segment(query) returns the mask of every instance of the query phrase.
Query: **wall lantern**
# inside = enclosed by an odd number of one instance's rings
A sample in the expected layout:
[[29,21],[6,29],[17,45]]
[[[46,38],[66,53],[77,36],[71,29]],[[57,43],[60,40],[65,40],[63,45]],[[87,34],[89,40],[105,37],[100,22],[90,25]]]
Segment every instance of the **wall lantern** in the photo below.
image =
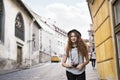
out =
[[33,33],[32,37],[33,37],[32,39],[34,42],[35,38],[35,34]]

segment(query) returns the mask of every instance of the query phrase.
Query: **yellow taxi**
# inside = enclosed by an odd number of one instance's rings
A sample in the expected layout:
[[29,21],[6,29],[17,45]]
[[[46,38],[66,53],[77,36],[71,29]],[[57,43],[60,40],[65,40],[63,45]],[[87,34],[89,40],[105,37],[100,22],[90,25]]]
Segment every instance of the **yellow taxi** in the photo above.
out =
[[60,62],[60,58],[57,56],[52,56],[51,58],[51,62]]

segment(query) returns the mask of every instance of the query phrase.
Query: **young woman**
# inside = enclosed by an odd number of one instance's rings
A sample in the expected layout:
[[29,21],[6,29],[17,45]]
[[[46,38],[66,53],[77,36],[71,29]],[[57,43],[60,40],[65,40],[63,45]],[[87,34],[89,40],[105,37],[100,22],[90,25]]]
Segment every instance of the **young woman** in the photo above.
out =
[[85,71],[85,67],[89,62],[89,58],[87,48],[84,42],[81,37],[81,33],[75,29],[74,29],[70,31],[69,31],[67,35],[68,36],[68,40],[66,48],[66,54],[65,54],[62,62],[62,66],[66,67],[66,75],[68,80],[86,80]]

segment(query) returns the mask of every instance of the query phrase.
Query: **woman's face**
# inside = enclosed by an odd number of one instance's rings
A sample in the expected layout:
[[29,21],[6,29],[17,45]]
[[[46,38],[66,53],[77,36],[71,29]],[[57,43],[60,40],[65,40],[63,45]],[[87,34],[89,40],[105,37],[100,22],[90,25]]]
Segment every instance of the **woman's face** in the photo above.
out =
[[70,38],[71,42],[74,43],[77,41],[77,35],[76,37],[75,33],[72,32]]

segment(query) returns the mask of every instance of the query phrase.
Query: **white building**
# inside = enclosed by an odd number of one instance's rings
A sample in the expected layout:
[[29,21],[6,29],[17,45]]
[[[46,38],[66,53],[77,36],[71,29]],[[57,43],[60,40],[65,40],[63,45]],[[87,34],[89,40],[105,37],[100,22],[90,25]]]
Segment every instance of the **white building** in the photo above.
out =
[[48,20],[39,16],[39,15],[32,11],[31,10],[32,13],[35,17],[37,21],[38,21],[42,28],[40,34],[42,35],[40,36],[41,42],[40,40],[41,44],[41,51],[50,55],[55,54],[53,53],[61,54],[65,53],[65,48],[67,37],[67,33],[63,30],[59,28],[53,24]]
[[67,37],[67,33],[63,30],[59,28],[53,24],[50,23],[49,20],[48,20],[44,18],[43,18],[34,12],[35,11],[30,10],[30,11],[33,15],[42,28],[42,30],[41,28],[39,35],[40,33],[39,37],[40,35],[40,54],[39,54],[40,56],[38,57],[42,58],[38,61],[40,62],[44,62],[49,61],[51,56],[55,53],[58,55],[63,54],[65,53],[65,49]]
[[18,67],[25,66],[29,64],[30,66],[32,62],[32,59],[31,61],[33,53],[33,52],[37,52],[39,49],[39,34],[40,26],[36,20],[35,20],[33,16],[29,11],[21,0],[0,0],[0,65],[0,70],[4,70],[11,69]]
[[[65,50],[64,50],[66,42],[67,37],[66,36],[66,32],[57,27],[53,26],[55,25],[50,24],[43,20],[36,14],[38,16],[35,16],[31,10],[20,0],[0,0],[0,71],[3,70],[5,70],[17,68],[26,66],[30,65],[29,66],[40,63],[42,58],[44,63],[45,59],[46,61],[50,58],[43,55],[45,52],[49,57],[53,52],[60,54],[65,53]],[[41,51],[42,53],[43,56],[41,56]]]
[[55,32],[50,23],[49,25],[46,20],[45,20],[33,11],[31,9],[31,12],[42,28],[40,31],[39,35],[40,41],[39,40],[40,44],[40,56],[39,57],[41,58],[40,62],[43,62],[50,61],[51,53],[53,53],[55,48],[54,47],[54,42],[55,42],[53,34],[54,36]]
[[56,52],[58,55],[63,54],[65,53],[65,49],[67,40],[67,33],[63,30],[54,25],[53,25],[55,29],[55,36],[54,34],[56,42],[55,44],[56,46],[55,45],[56,49]]
[[89,52],[91,52],[93,48],[95,48],[94,35],[94,31],[93,26],[94,25],[90,24],[90,30],[88,30],[89,38]]

